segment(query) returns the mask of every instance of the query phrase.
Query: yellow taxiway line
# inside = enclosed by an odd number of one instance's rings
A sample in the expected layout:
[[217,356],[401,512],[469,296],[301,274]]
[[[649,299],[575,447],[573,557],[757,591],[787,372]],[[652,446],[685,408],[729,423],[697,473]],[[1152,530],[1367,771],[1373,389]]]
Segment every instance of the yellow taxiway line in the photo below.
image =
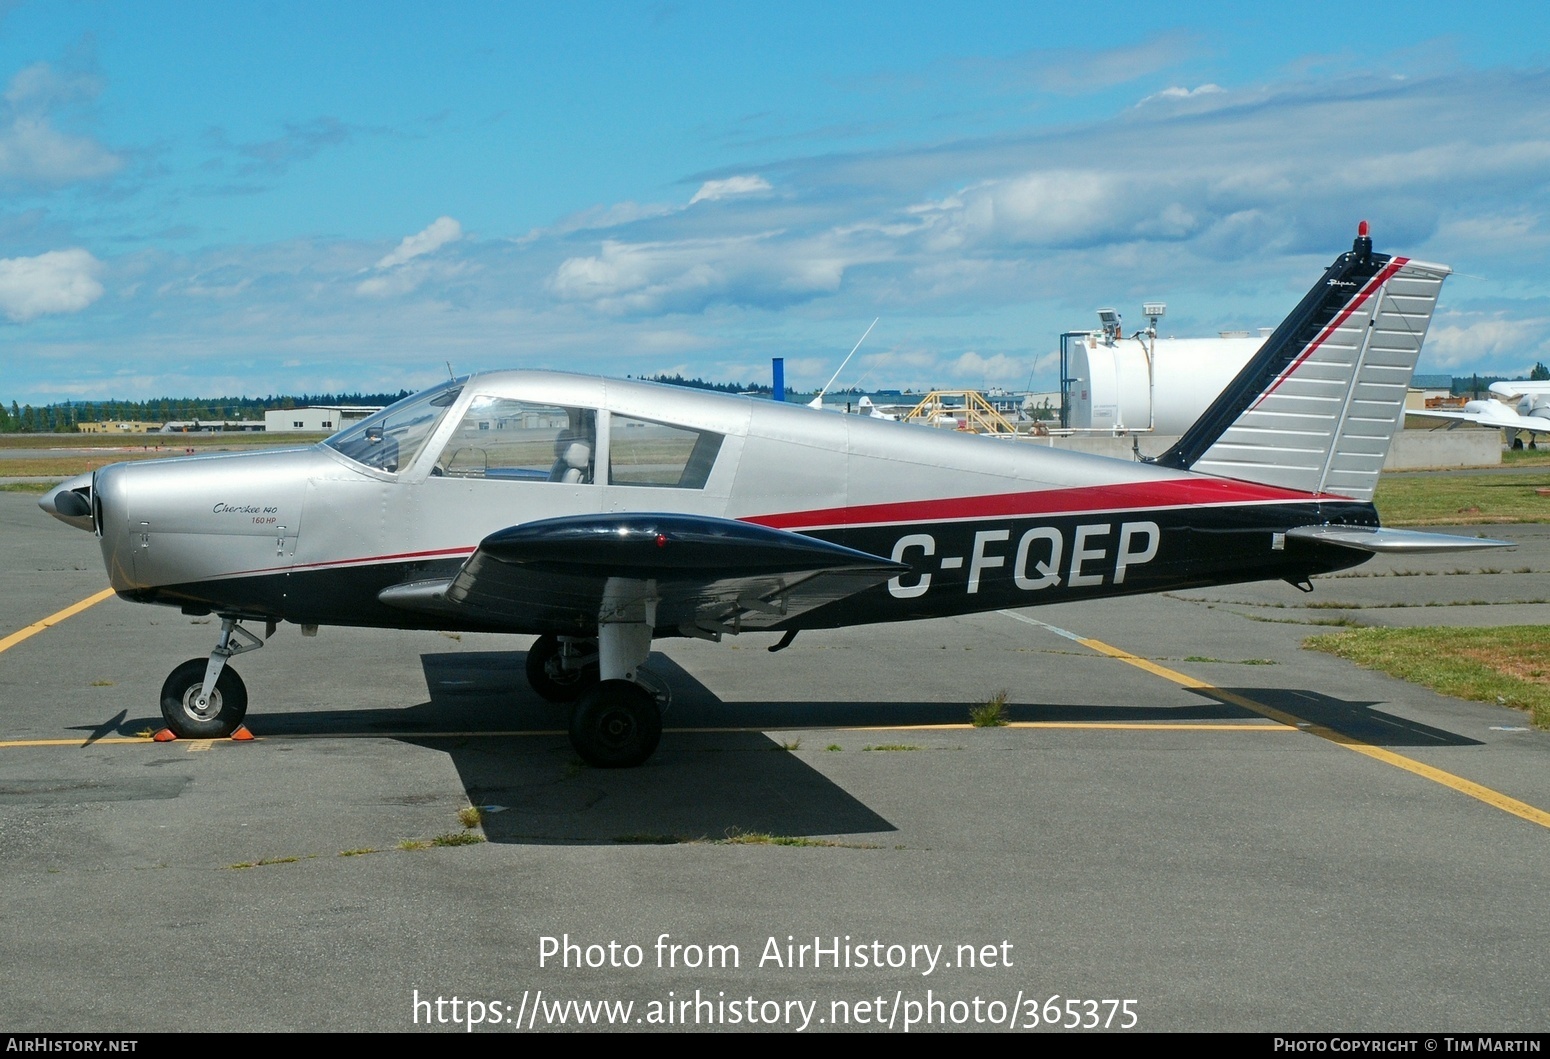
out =
[[1304,731],[1351,750],[1457,791],[1493,807],[1550,829],[1550,813],[1490,788],[1392,751],[1368,743],[1324,726],[1312,723],[1258,701],[1214,686],[1097,640],[1085,637],[1014,612],[1000,611],[1003,615],[1044,628],[1096,651],[1186,688],[1243,708],[1298,731]]
[[[1236,693],[1226,691],[1113,646],[1010,611],[1000,611],[1003,615],[1047,630],[1178,685],[1238,706],[1285,726],[1281,728],[1260,725],[1154,722],[1014,722],[1006,727],[1063,729],[1305,731],[1345,748],[1435,782],[1528,821],[1550,828],[1550,813],[1472,781],[1298,717]],[[109,587],[1,639],[0,653],[116,594]],[[770,730],[883,731],[894,730],[951,730],[972,727],[962,724],[913,726],[814,726],[777,729],[757,728],[672,729],[683,732],[760,732]],[[370,733],[375,738],[482,738],[565,734],[558,731],[527,730],[506,732]],[[82,746],[78,740],[0,740],[0,748],[59,746]],[[89,741],[88,745],[150,742],[141,738],[111,737]],[[196,748],[208,750],[209,742]]]
[[115,594],[114,589],[108,588],[42,619],[0,640],[0,652],[3,652],[54,625],[58,624]]
[[[1010,722],[1001,727],[1016,729],[1105,729],[1160,732],[1177,731],[1221,731],[1271,733],[1293,732],[1297,729],[1254,722],[1160,722]],[[322,732],[255,735],[254,741],[278,741],[302,739],[484,739],[526,737],[561,737],[568,733],[562,729],[533,730],[463,731],[418,731]],[[950,724],[849,726],[815,725],[682,728],[666,728],[663,732],[678,734],[715,734],[760,733],[779,731],[872,732],[890,731],[901,732],[969,730],[975,726],[965,723]],[[79,739],[32,739],[0,740],[0,749],[38,747],[69,747],[82,748],[107,744],[127,745],[131,744],[158,745],[148,736],[134,737],[110,737],[87,741]],[[228,740],[177,740],[189,750],[203,750]]]

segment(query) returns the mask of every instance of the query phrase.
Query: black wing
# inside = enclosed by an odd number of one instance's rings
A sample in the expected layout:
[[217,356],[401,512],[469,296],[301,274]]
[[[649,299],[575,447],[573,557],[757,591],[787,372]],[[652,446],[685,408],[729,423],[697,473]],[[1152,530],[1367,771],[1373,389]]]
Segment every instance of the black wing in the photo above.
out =
[[810,610],[860,592],[908,569],[904,564],[808,536],[727,519],[670,513],[634,513],[560,517],[514,526],[489,535],[453,578],[394,586],[379,594],[384,603],[409,609],[474,617],[522,631],[589,634],[595,630],[604,610],[644,604],[658,635],[675,631],[688,635],[795,627],[793,619]]

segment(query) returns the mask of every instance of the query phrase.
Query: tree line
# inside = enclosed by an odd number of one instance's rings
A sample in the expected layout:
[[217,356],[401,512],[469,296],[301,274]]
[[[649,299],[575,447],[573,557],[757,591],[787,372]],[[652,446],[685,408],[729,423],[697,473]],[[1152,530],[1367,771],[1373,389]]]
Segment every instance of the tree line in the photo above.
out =
[[[351,405],[386,406],[410,395],[406,389],[393,393],[365,393],[278,395],[259,397],[179,398],[165,397],[142,401],[117,400],[66,402],[37,406],[0,403],[0,433],[76,433],[82,423],[126,421],[164,423],[170,421],[261,421],[268,410],[290,410],[298,407]],[[663,374],[638,377],[646,381],[728,393],[771,393],[771,386],[757,383],[717,383],[697,378]],[[1452,393],[1459,394],[1487,389],[1493,381],[1514,381],[1502,376],[1466,376],[1453,378]],[[1528,378],[1535,381],[1550,380],[1550,368],[1537,361]]]
[[142,401],[116,400],[94,401],[73,401],[37,406],[0,403],[0,433],[76,433],[82,423],[195,421],[204,422],[238,421],[262,421],[266,411],[295,409],[299,407],[353,405],[384,406],[408,396],[410,391],[402,390],[395,393],[372,393],[273,395],[262,397],[174,398],[165,397]]

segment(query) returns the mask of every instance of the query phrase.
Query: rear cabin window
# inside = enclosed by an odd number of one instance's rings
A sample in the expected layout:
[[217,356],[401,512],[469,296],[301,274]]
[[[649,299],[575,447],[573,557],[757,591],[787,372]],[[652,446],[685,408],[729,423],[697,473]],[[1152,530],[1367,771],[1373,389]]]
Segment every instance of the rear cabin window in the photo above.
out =
[[448,477],[557,482],[577,484],[592,483],[596,446],[595,411],[539,404],[506,398],[476,395],[444,449],[433,473]]
[[614,414],[610,421],[609,484],[617,485],[695,489],[704,489],[724,437],[717,433],[670,425]]

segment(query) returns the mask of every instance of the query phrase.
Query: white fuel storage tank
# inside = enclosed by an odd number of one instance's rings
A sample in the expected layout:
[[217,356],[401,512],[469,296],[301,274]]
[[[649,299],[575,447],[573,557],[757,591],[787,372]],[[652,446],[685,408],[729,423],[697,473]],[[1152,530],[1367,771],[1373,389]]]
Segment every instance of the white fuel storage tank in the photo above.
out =
[[1063,338],[1066,377],[1061,381],[1067,395],[1067,426],[1081,430],[1125,432],[1148,431],[1168,435],[1182,434],[1240,371],[1268,335],[1268,329],[1258,336],[1239,331],[1214,338],[1153,338],[1144,332],[1128,337],[1098,332],[1068,332]]

